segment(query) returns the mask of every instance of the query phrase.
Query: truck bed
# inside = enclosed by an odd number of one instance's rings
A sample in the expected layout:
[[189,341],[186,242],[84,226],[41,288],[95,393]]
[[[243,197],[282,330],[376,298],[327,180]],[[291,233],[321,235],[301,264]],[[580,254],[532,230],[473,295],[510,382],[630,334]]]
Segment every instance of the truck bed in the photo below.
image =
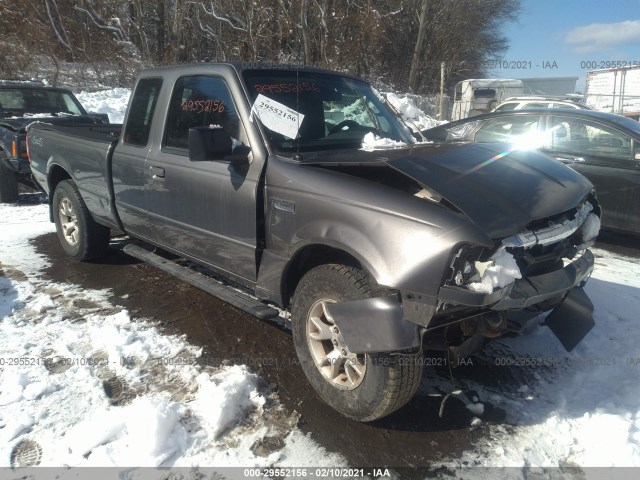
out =
[[[114,226],[118,224],[113,205],[110,156],[119,138],[122,125],[117,124],[97,125],[54,125],[37,121],[28,127],[28,135],[32,172],[35,179],[49,195],[48,175],[58,167],[67,172],[71,172],[83,198],[94,218],[101,223]],[[78,172],[82,172],[80,176],[74,176]]]

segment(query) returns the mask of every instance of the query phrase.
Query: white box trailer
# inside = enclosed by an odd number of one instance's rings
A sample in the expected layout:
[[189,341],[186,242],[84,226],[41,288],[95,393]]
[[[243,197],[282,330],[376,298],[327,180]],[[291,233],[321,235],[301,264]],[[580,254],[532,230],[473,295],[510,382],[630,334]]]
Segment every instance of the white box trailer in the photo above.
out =
[[586,78],[585,104],[595,110],[623,115],[638,120],[640,116],[640,66],[635,67],[617,68],[589,71]]
[[451,120],[456,120],[483,113],[490,112],[499,103],[509,97],[521,95],[524,93],[524,84],[522,80],[514,79],[469,79],[458,82],[455,87],[454,104],[453,102]]

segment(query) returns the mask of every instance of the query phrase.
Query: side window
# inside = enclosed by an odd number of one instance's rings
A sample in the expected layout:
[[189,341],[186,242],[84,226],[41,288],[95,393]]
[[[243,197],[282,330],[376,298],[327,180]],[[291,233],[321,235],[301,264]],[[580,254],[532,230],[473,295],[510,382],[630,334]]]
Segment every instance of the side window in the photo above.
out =
[[483,89],[479,88],[474,90],[474,98],[478,99],[479,98],[495,98],[496,96],[496,90],[494,89],[489,89],[487,88]]
[[209,125],[218,125],[224,128],[231,137],[241,139],[239,119],[228,88],[225,82],[221,78],[208,76],[189,76],[179,78],[174,87],[169,107],[164,142],[164,146],[187,149],[189,129],[193,127]]
[[549,108],[549,104],[547,103],[532,102],[530,103],[525,103],[522,107],[522,109],[532,109],[545,108]]
[[488,120],[478,131],[475,137],[475,141],[480,143],[499,142],[512,142],[520,139],[525,136],[537,133],[539,120],[539,116],[535,115],[516,115],[500,117]]
[[551,120],[551,148],[554,152],[576,154],[581,154],[625,160],[632,160],[632,143],[630,138],[604,126],[569,117],[553,116]]
[[506,103],[502,105],[495,109],[495,111],[507,111],[514,110],[518,103],[512,102],[514,103]]
[[139,81],[134,93],[132,101],[129,108],[129,113],[124,134],[124,142],[129,144],[143,146],[148,143],[152,119],[163,80],[159,78],[147,78]]

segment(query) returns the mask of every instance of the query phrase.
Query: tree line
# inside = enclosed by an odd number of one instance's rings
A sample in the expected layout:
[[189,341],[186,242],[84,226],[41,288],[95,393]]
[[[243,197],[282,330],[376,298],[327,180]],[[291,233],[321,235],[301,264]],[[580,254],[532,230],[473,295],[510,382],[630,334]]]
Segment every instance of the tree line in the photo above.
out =
[[113,0],[0,0],[0,79],[35,74],[44,62],[52,66],[46,72],[51,83],[58,83],[64,71],[74,65],[92,68],[100,82],[113,86],[128,86],[141,67],[209,61],[233,61],[272,62],[311,65],[347,72],[395,89],[417,93],[434,93],[440,89],[441,66],[444,61],[444,77],[448,86],[464,78],[482,77],[486,74],[488,61],[499,57],[506,51],[508,44],[503,34],[505,22],[516,21],[521,0]]

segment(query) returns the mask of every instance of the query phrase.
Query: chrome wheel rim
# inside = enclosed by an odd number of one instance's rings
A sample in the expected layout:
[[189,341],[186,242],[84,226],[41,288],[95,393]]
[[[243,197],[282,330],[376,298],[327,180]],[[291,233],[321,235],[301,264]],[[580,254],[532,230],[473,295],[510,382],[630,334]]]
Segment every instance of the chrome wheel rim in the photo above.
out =
[[339,389],[352,390],[358,387],[363,381],[366,371],[366,355],[362,354],[358,355],[349,351],[339,329],[326,309],[326,305],[336,301],[329,299],[322,299],[317,301],[311,306],[307,319],[306,330],[309,349],[316,366],[326,381]]
[[76,246],[79,241],[79,230],[76,212],[75,211],[73,205],[69,199],[65,197],[61,201],[59,205],[59,216],[62,233],[67,243],[72,246]]

